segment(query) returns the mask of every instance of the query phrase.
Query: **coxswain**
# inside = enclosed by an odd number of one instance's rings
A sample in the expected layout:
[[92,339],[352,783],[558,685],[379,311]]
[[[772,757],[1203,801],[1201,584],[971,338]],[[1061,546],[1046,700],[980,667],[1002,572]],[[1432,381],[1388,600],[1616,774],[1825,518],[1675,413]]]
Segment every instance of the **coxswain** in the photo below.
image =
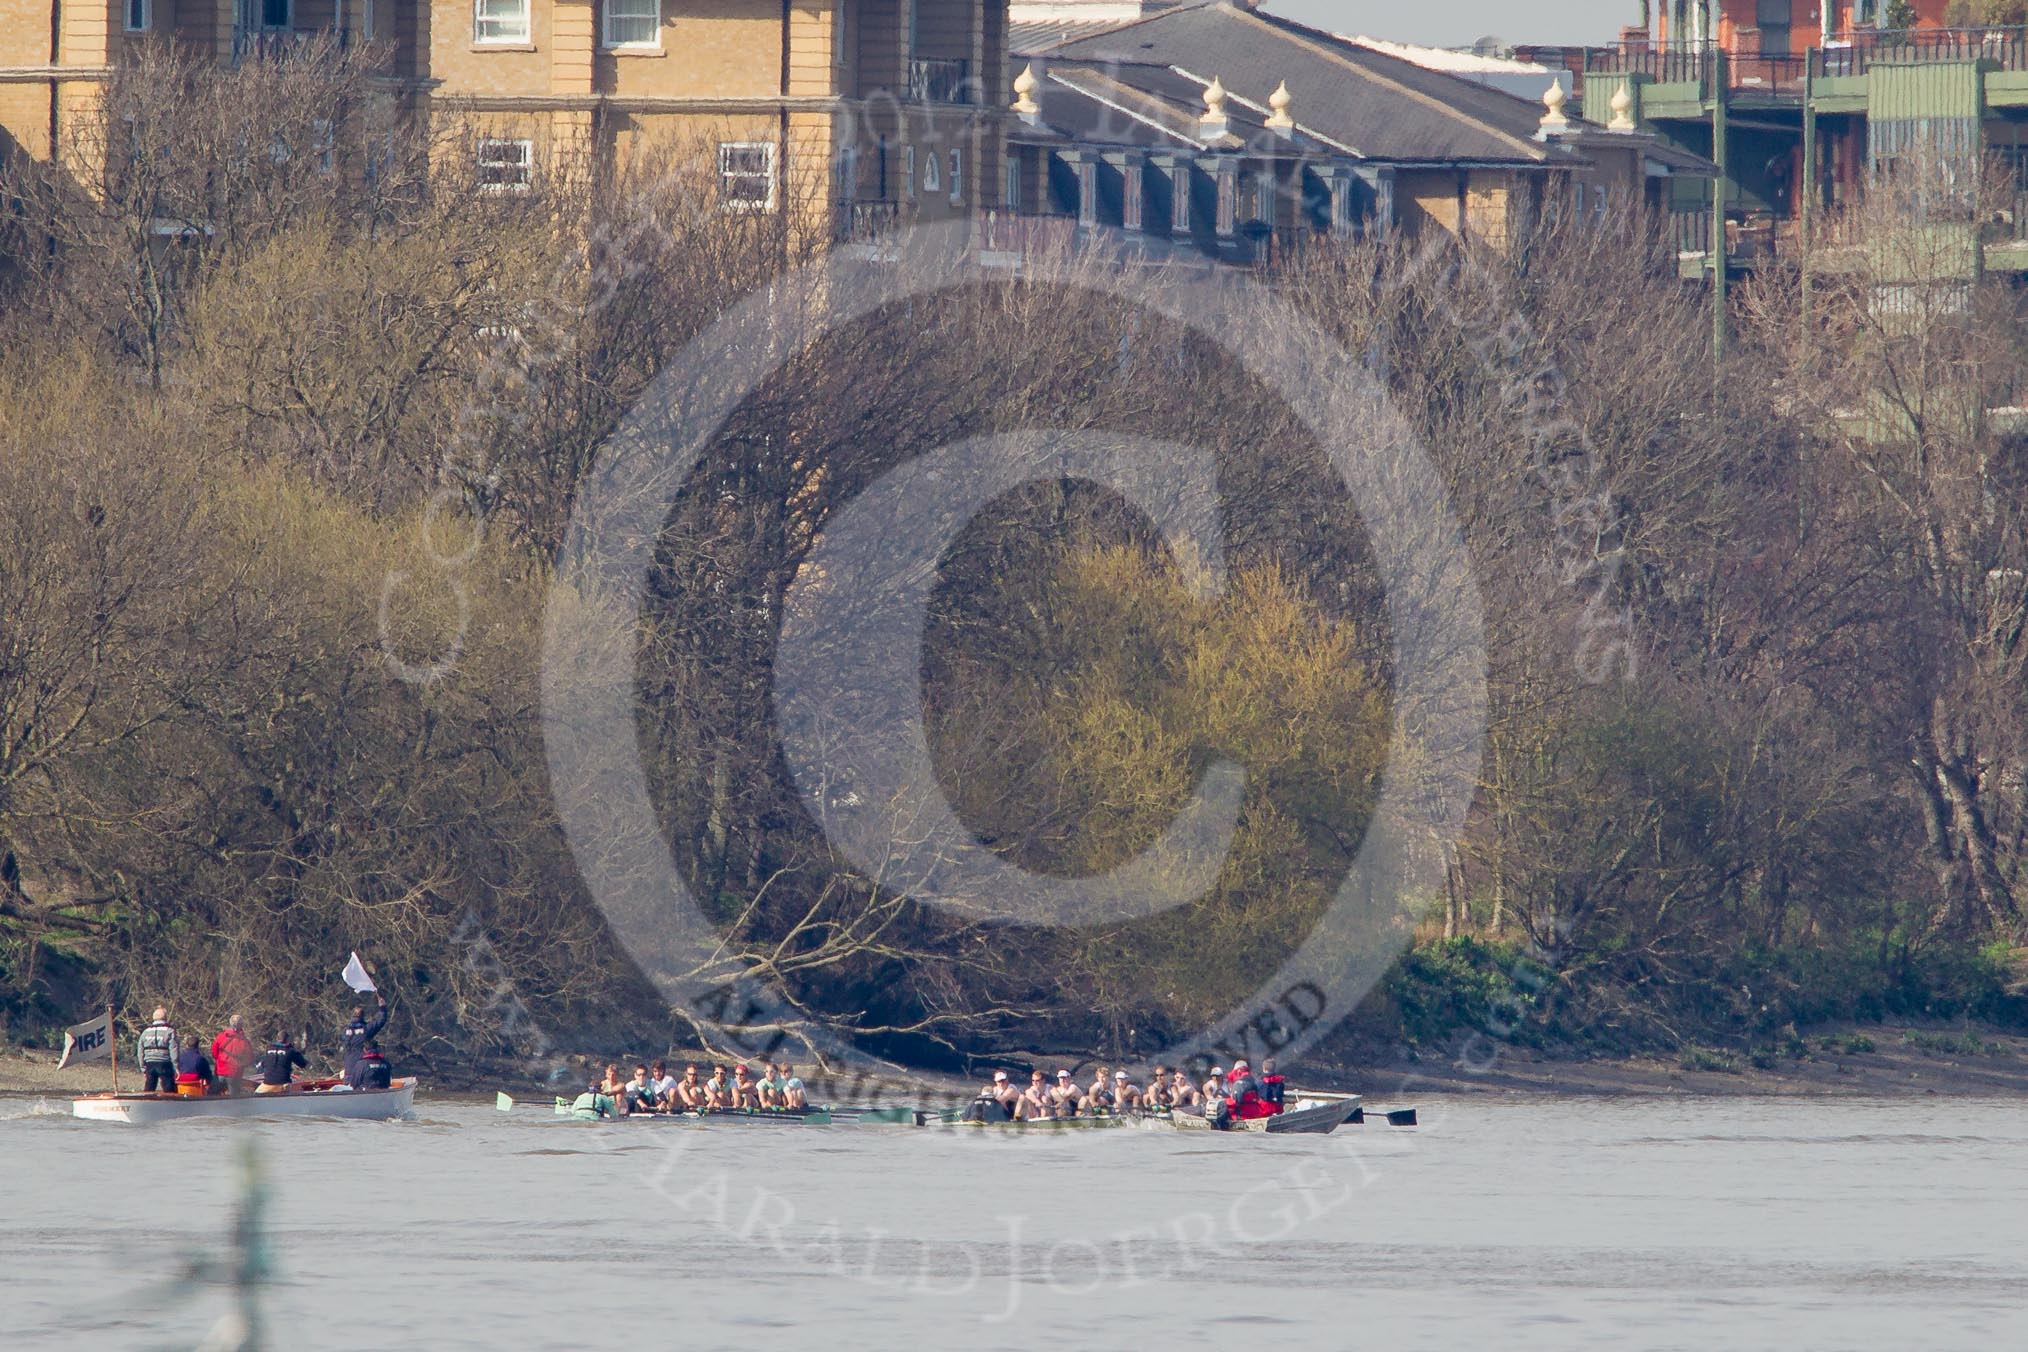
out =
[[184,1035],[176,1064],[176,1093],[186,1097],[202,1097],[212,1092],[213,1069],[211,1061],[200,1048],[197,1034]]
[[619,1108],[614,1098],[605,1092],[601,1084],[595,1082],[576,1098],[571,1105],[571,1115],[580,1120],[599,1120],[618,1118]]
[[389,1009],[385,998],[376,992],[377,1008],[374,1018],[368,1020],[364,1005],[355,1006],[352,1012],[352,1020],[343,1028],[341,1036],[342,1060],[345,1082],[353,1084],[355,1067],[366,1043],[376,1038],[384,1029],[388,1021]]
[[179,1040],[175,1029],[167,1020],[167,1008],[157,1007],[153,1012],[152,1020],[140,1033],[137,1040],[137,1060],[144,1079],[143,1093],[175,1093]]
[[987,1083],[980,1091],[976,1099],[965,1108],[961,1120],[970,1122],[995,1123],[1009,1121],[1012,1113],[996,1091],[996,1083]]
[[220,1091],[228,1094],[244,1092],[244,1082],[254,1067],[256,1052],[243,1030],[241,1015],[234,1014],[228,1019],[225,1028],[218,1033],[211,1044],[211,1056]]
[[391,1066],[375,1041],[368,1041],[362,1049],[357,1068],[357,1079],[347,1079],[356,1090],[385,1090],[391,1088],[393,1079]]
[[291,1088],[294,1068],[307,1068],[306,1058],[292,1044],[286,1032],[278,1032],[267,1046],[258,1063],[260,1082],[256,1089],[257,1093],[285,1093]]
[[1261,1099],[1271,1105],[1276,1114],[1284,1110],[1286,1083],[1284,1077],[1277,1073],[1275,1059],[1265,1058],[1259,1079]]

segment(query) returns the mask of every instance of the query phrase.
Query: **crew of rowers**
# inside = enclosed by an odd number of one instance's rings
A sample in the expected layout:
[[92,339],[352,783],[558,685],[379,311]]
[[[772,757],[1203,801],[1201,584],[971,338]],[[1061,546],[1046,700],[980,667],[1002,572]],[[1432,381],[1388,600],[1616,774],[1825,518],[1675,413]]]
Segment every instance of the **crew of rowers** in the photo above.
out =
[[789,1062],[768,1062],[764,1075],[757,1079],[745,1064],[713,1065],[707,1078],[696,1063],[687,1064],[680,1079],[670,1075],[666,1061],[635,1064],[631,1078],[621,1080],[619,1063],[608,1065],[603,1080],[578,1098],[596,1111],[598,1099],[610,1100],[613,1114],[622,1115],[738,1110],[799,1111],[808,1108],[806,1087]]
[[[259,1053],[244,1031],[242,1018],[234,1014],[211,1042],[208,1056],[197,1034],[179,1034],[169,1021],[166,1007],[157,1007],[137,1038],[137,1060],[144,1079],[143,1092],[195,1097],[285,1093],[299,1089],[294,1072],[307,1067],[307,1060],[285,1030],[279,1030]],[[318,1089],[377,1090],[392,1087],[392,1068],[376,1041],[388,1020],[390,1010],[384,997],[378,997],[378,1010],[369,1018],[364,1006],[356,1006],[341,1034],[343,1077],[316,1083]]]
[[1100,1065],[1091,1084],[1081,1087],[1069,1070],[1058,1070],[1052,1084],[1039,1069],[1032,1071],[1026,1088],[1016,1086],[1005,1071],[998,1071],[965,1112],[966,1119],[982,1121],[1029,1121],[1111,1115],[1126,1112],[1192,1111],[1218,1121],[1272,1116],[1283,1111],[1287,1083],[1268,1058],[1257,1076],[1242,1058],[1229,1070],[1213,1065],[1206,1080],[1198,1084],[1184,1069],[1155,1065],[1146,1085],[1137,1085],[1129,1072]]

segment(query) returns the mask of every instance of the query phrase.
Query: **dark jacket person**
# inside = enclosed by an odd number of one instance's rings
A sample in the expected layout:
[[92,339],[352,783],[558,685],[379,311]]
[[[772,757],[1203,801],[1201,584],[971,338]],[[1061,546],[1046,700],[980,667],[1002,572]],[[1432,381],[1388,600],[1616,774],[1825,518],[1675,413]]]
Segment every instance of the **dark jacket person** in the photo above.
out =
[[356,1066],[361,1059],[365,1047],[376,1038],[388,1023],[389,1011],[385,997],[378,997],[378,1007],[375,1017],[368,1021],[363,1006],[355,1006],[352,1020],[342,1031],[342,1058],[346,1083],[353,1083]]

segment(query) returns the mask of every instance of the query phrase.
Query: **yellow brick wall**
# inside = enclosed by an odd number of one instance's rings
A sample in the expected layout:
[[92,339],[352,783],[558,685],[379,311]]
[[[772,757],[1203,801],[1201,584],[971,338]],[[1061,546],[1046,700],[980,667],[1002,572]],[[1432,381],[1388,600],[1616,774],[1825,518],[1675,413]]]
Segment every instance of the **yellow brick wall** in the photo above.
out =
[[0,67],[40,66],[49,63],[51,55],[51,0],[0,0]]
[[545,95],[550,92],[550,51],[552,5],[537,0],[532,5],[529,47],[474,43],[474,6],[471,0],[431,0],[428,68],[442,95],[510,96]]
[[49,129],[52,91],[48,82],[0,82],[0,159],[8,159],[23,153],[37,159],[46,159],[50,156]]

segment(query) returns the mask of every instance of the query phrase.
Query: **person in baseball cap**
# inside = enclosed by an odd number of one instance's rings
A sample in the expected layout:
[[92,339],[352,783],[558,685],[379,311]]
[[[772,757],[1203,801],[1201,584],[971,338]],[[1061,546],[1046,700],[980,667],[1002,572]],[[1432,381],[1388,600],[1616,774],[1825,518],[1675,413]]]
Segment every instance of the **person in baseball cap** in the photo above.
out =
[[1080,1105],[1083,1097],[1070,1071],[1066,1069],[1058,1069],[1055,1082],[1050,1092],[1051,1109],[1057,1117],[1074,1117],[1078,1115]]

